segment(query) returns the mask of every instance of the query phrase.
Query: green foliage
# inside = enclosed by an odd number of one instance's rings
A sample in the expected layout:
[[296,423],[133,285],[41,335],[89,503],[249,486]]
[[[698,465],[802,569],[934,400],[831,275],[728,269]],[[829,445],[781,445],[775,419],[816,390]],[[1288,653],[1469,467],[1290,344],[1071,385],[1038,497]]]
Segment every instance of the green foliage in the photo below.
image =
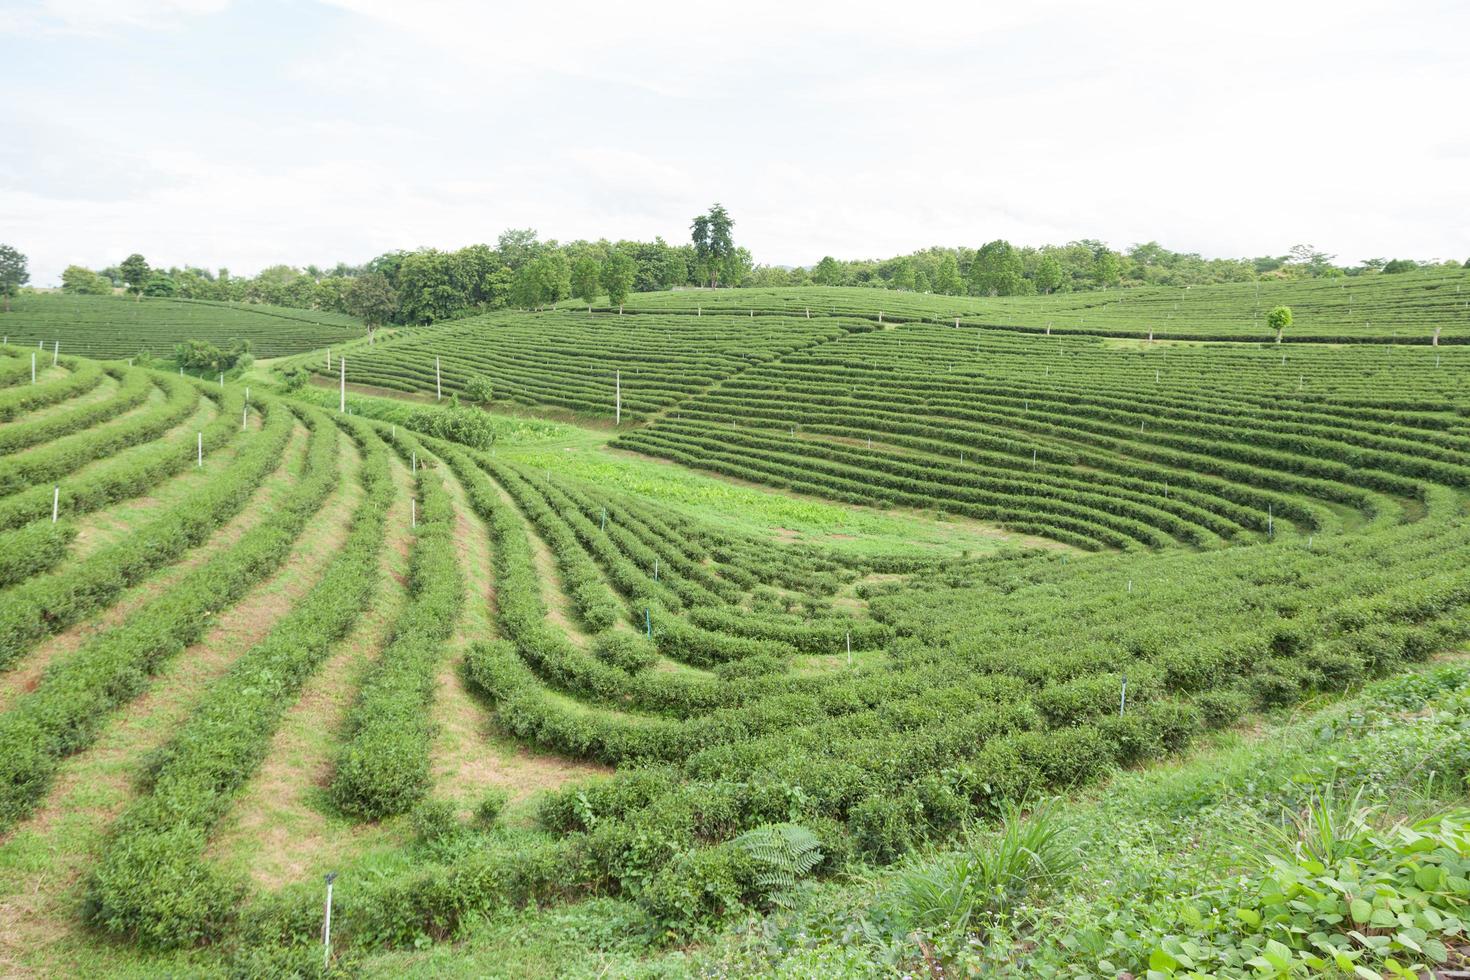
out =
[[584,256],[574,264],[571,275],[573,295],[590,306],[601,293],[601,270],[596,260],[589,256]]
[[343,291],[340,304],[343,310],[360,319],[371,328],[389,322],[399,309],[399,299],[388,278],[380,273],[370,272],[352,278]]
[[487,404],[494,399],[494,388],[492,380],[488,377],[483,375],[477,375],[470,377],[464,384],[464,395],[471,401],[482,405]]
[[177,365],[191,371],[200,372],[206,379],[213,374],[232,371],[249,355],[251,345],[249,340],[234,340],[223,350],[211,343],[199,340],[189,340],[176,346],[174,360]]
[[111,281],[93,271],[77,265],[70,265],[63,271],[61,279],[63,292],[70,294],[106,296],[112,294],[113,290]]
[[447,800],[427,800],[414,807],[410,819],[416,838],[422,843],[431,845],[447,843],[463,831],[453,805]]
[[1012,296],[1022,292],[1024,280],[1021,261],[1014,248],[1005,240],[995,240],[978,249],[970,270],[970,289],[979,295],[1002,296]]
[[769,896],[781,895],[795,888],[799,881],[823,861],[820,839],[808,829],[797,824],[783,823],[756,827],[734,838],[732,844],[746,853],[755,866],[754,884]]
[[[360,689],[357,701],[347,716],[348,735],[336,761],[331,790],[334,801],[344,811],[368,820],[406,812],[427,794],[431,781],[430,750],[435,730],[428,716],[443,645],[453,629],[463,602],[464,583],[455,556],[453,507],[439,475],[422,462],[417,468],[418,517],[410,569],[409,601],[394,623],[391,637]],[[391,438],[401,457],[425,459],[421,445],[401,430]]]
[[1285,306],[1277,306],[1266,313],[1266,322],[1269,329],[1279,332],[1290,326],[1293,321],[1293,315],[1291,309]]
[[496,443],[497,427],[484,413],[476,409],[454,408],[426,408],[414,409],[408,416],[405,423],[408,427],[424,434],[453,441],[477,448],[488,448]]
[[493,826],[499,819],[509,800],[509,793],[502,789],[492,789],[487,791],[475,808],[476,819],[485,827]]
[[127,288],[129,293],[141,295],[150,277],[151,270],[145,258],[140,253],[132,253],[117,266],[120,275]]
[[635,270],[632,260],[620,253],[614,253],[607,261],[601,272],[601,285],[604,292],[608,295],[609,303],[615,306],[621,306],[626,300],[634,280]]

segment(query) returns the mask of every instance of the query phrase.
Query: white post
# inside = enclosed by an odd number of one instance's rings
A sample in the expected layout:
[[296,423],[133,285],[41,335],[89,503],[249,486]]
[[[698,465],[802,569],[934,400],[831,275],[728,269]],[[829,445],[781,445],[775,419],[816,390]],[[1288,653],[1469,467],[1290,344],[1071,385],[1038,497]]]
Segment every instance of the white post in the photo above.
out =
[[416,528],[416,499],[411,497],[411,527]]
[[852,667],[852,657],[851,638],[850,631],[847,631],[846,636],[846,645],[848,666]]
[[31,359],[31,380],[32,384],[36,384],[36,355],[32,352]]
[[1120,697],[1120,717],[1123,715],[1126,707],[1126,695],[1127,679],[1125,674],[1122,678],[1121,692]]
[[620,425],[621,409],[620,369],[615,370],[615,426]]
[[656,557],[655,561],[654,578],[656,582],[659,581],[660,558]]
[[323,936],[324,948],[324,969],[329,969],[330,965],[331,930],[332,894],[334,880],[336,876],[336,871],[325,874],[326,890]]
[[416,450],[411,450],[411,473],[416,476],[417,469]]
[[345,413],[345,357],[339,357],[339,413]]
[[198,467],[202,467],[202,431],[197,433],[196,432],[197,444],[197,457],[196,464]]
[[1130,578],[1127,582],[1127,592],[1131,594],[1132,588],[1132,582]]
[[245,431],[248,427],[248,405],[242,405],[242,431]]
[[331,353],[330,348],[327,348],[326,353],[326,368],[329,372],[331,368]]
[[[59,352],[59,340],[54,341],[53,356],[53,366],[56,366],[58,362]],[[1437,342],[1437,333],[1436,335],[1436,344]]]
[[223,389],[224,383],[224,377],[222,371],[218,377],[220,387]]
[[53,505],[52,522],[53,524],[58,521],[59,511],[59,485],[54,487],[53,496]]
[[440,364],[440,359],[437,355],[435,359],[436,371],[436,400],[442,400],[442,390]]

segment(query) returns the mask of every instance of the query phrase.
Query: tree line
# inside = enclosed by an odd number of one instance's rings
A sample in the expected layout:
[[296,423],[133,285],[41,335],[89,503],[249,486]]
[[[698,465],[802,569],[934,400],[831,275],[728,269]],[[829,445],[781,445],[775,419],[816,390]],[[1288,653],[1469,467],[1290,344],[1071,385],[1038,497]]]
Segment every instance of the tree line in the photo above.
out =
[[1172,252],[1156,242],[1137,244],[1120,252],[1097,240],[1085,240],[1039,247],[1017,246],[998,238],[976,249],[937,247],[883,260],[840,260],[828,255],[811,268],[756,267],[741,283],[747,286],[781,286],[814,285],[872,287],[954,295],[1016,296],[1150,285],[1169,286],[1199,285],[1281,278],[1354,276],[1383,272],[1391,274],[1440,265],[1459,266],[1459,262],[1366,259],[1355,265],[1336,264],[1335,257],[1306,244],[1293,247],[1288,254],[1247,259],[1206,259],[1197,253]]
[[[997,239],[976,248],[934,247],[889,259],[840,260],[828,255],[810,267],[756,266],[749,251],[734,242],[734,218],[718,203],[691,221],[689,242],[673,246],[658,236],[652,241],[542,241],[534,229],[508,229],[491,244],[473,244],[457,250],[422,249],[384,253],[359,266],[340,263],[330,268],[275,265],[247,278],[194,266],[155,268],[140,253],[99,271],[72,264],[62,274],[62,288],[67,293],[110,295],[121,290],[139,299],[146,296],[265,304],[340,312],[360,318],[369,325],[430,323],[502,308],[538,309],[574,300],[590,306],[602,299],[619,308],[631,293],[690,287],[856,286],[955,295],[1017,296],[1147,285],[1183,286],[1276,278],[1352,276],[1401,272],[1454,262],[1369,258],[1351,266],[1305,243],[1283,255],[1236,259],[1206,259],[1197,253],[1175,252],[1151,241],[1120,251],[1093,239],[1032,248]],[[0,294],[7,300],[26,282],[25,257],[11,246],[0,245]]]

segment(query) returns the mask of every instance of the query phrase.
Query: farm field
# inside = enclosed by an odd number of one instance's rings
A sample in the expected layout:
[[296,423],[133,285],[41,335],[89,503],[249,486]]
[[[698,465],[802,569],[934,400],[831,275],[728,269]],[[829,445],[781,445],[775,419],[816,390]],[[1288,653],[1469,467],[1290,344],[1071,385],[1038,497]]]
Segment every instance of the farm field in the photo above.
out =
[[176,344],[189,340],[202,340],[224,348],[233,340],[248,340],[256,357],[279,357],[364,337],[363,325],[343,314],[254,304],[234,304],[192,300],[27,293],[14,299],[12,313],[3,320],[9,341],[24,348],[43,344],[48,351],[58,342],[63,353],[100,358],[126,359],[142,355],[168,359]]
[[[114,353],[89,307],[56,358],[19,333],[0,349],[0,921],[0,973],[320,974],[323,876],[335,872],[331,970],[344,975],[871,974],[916,968],[932,955],[981,974],[1024,975],[1027,955],[1144,975],[1198,926],[1180,909],[1213,866],[1156,814],[1219,830],[1245,809],[1267,822],[1277,802],[1308,806],[1312,787],[1418,794],[1425,814],[1455,806],[1470,764],[1461,728],[1463,664],[1427,669],[1470,640],[1470,355],[1454,291],[1466,277],[1412,272],[1350,300],[1384,322],[1357,333],[1339,294],[1262,296],[1299,309],[1289,344],[1252,334],[1242,287],[1195,287],[1177,325],[1143,339],[1176,290],[999,301],[832,289],[638,295],[618,312],[494,313],[408,332],[364,347],[353,324],[280,320],[275,361],[221,385],[76,354]],[[1056,819],[1099,849],[1131,847],[1162,926],[1093,936],[1078,909],[1089,888],[1123,910],[1122,858],[1093,864],[1007,919],[984,954],[969,947],[970,918],[913,917],[912,873],[950,870],[1020,817],[1014,807],[1054,793]],[[1211,927],[1222,975],[1276,941],[1305,957],[1323,951],[1245,917]],[[489,383],[489,443],[432,436],[422,413],[471,412],[471,381]],[[1462,943],[1448,897],[1408,937],[1430,961]],[[1427,782],[1394,727],[1415,712],[1441,782]],[[145,300],[154,336],[194,327],[171,305]],[[302,364],[319,384],[289,393],[283,373]],[[1386,944],[1347,958],[1379,969],[1390,951]],[[1096,303],[1064,329],[1060,303]],[[898,305],[882,323],[861,308],[872,299]]]
[[1275,332],[1265,325],[1265,312],[1279,305],[1289,306],[1296,316],[1284,339],[1289,342],[1356,342],[1431,343],[1438,327],[1442,343],[1470,343],[1470,269],[1444,268],[1399,274],[1331,279],[1277,280],[1182,287],[1146,287],[1014,297],[945,296],[878,289],[811,287],[723,290],[683,290],[635,295],[625,306],[625,311],[651,313],[729,311],[741,313],[852,316],[875,320],[881,312],[887,320],[923,320],[1007,328],[1029,332],[1046,331],[1135,338],[1275,341]]

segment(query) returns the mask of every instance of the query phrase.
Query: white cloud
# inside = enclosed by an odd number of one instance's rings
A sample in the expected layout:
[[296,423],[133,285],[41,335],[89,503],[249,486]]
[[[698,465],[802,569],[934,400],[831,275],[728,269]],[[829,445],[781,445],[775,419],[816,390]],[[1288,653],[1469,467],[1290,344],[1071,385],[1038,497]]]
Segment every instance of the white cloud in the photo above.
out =
[[[1470,85],[1470,62],[1460,51],[1470,11],[1453,3],[1421,4],[1392,13],[1362,0],[1206,7],[1168,3],[937,4],[909,10],[867,3],[689,5],[684,3],[489,5],[440,0],[281,1],[224,9],[219,0],[48,0],[52,23],[108,23],[132,41],[158,35],[128,25],[174,24],[168,47],[154,46],[100,80],[84,71],[102,41],[52,36],[24,71],[0,63],[0,78],[24,105],[0,153],[0,236],[30,252],[37,281],[53,280],[67,261],[110,262],[138,248],[160,263],[191,261],[250,271],[266,263],[360,260],[386,248],[490,241],[502,227],[536,226],[546,237],[684,237],[689,217],[719,198],[735,213],[737,237],[764,262],[810,264],[822,255],[880,256],[936,244],[977,244],[998,236],[1029,244],[1096,236],[1120,245],[1147,239],[1216,256],[1278,252],[1303,239],[1350,260],[1370,255],[1470,255],[1470,183],[1462,175],[1470,126],[1460,104]],[[102,54],[125,59],[130,48],[110,43]]]

